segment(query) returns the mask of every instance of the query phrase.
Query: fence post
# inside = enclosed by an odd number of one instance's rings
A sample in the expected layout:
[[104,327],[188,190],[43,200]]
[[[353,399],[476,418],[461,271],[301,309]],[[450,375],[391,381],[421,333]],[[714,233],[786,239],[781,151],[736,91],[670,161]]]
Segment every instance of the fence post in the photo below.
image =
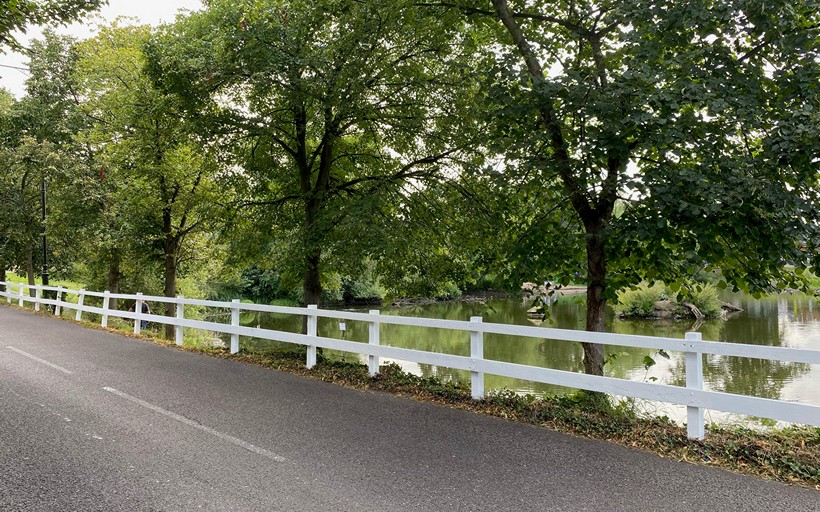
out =
[[[141,292],[136,293],[136,298],[134,308],[134,312],[138,315],[142,315],[143,311],[143,293]],[[142,325],[142,318],[138,318],[134,320],[133,334],[140,334]]]
[[19,303],[18,302],[19,307],[24,307],[24,288],[25,284],[21,283],[18,289]]
[[[176,318],[180,320],[184,318],[184,295],[178,295],[177,299]],[[176,345],[183,345],[183,327],[180,325],[175,325],[175,341]]]
[[[702,390],[704,386],[702,352],[685,352],[686,385],[687,389],[691,389]],[[705,435],[704,414],[704,409],[699,407],[687,406],[687,436],[691,439],[704,439]],[[698,342],[702,341],[702,334],[699,332],[687,332],[685,335],[685,340]]]
[[[483,360],[484,356],[483,341],[483,333],[478,331],[472,331],[470,334],[471,362],[471,366],[475,367],[475,361],[479,360]],[[471,370],[471,395],[473,399],[483,399],[485,394],[484,389],[484,373]],[[470,323],[483,323],[482,317],[470,317]]]
[[63,291],[62,286],[58,286],[57,288],[56,297],[56,302],[54,311],[54,315],[59,317],[60,315],[61,317],[61,304]]
[[108,313],[110,301],[110,290],[105,290],[103,294],[103,310],[101,324],[102,327],[108,327]]
[[12,283],[8,282],[5,290],[7,293],[6,298],[7,296],[7,302],[10,303],[12,302],[12,295],[13,295],[12,291],[13,287]]
[[[317,332],[318,318],[315,313],[311,315],[309,311],[307,317],[307,333],[308,337],[317,337]],[[309,370],[316,366],[317,360],[317,349],[316,345],[307,344],[307,350],[306,365]],[[307,305],[308,310],[315,310],[318,309],[318,305]]]
[[[240,302],[240,299],[232,299],[231,316],[231,326],[240,326],[240,310],[239,306]],[[231,333],[230,349],[230,353],[235,354],[239,352],[239,335]]]
[[38,286],[35,286],[35,299],[34,310],[39,312],[41,310],[42,288]]
[[86,290],[84,289],[80,289],[78,297],[77,308],[75,317],[75,321],[82,321],[82,308],[84,304],[84,298]]
[[[380,345],[380,324],[377,320],[369,323],[369,344],[376,346]],[[368,370],[369,376],[373,377],[379,373],[379,357],[371,354],[368,358]],[[370,310],[369,314],[374,315],[378,315],[380,314],[379,310]]]

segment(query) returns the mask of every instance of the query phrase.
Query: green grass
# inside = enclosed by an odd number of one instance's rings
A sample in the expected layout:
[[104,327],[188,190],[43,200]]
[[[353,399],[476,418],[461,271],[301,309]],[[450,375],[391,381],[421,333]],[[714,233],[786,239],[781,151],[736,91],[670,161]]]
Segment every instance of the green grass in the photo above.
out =
[[[64,279],[49,279],[49,286],[62,286],[62,287],[74,290],[79,290],[85,287],[85,284],[75,281]],[[18,284],[27,284],[28,282],[27,277],[22,277],[12,273],[6,272],[6,278],[7,282]],[[39,277],[35,277],[35,284],[41,285],[43,280]]]
[[272,306],[295,307],[299,307],[300,303],[297,300],[284,298],[274,299],[268,304]]
[[693,290],[689,299],[706,317],[719,317],[721,313],[721,307],[719,297],[719,293],[717,289],[714,285],[703,285],[700,290]]

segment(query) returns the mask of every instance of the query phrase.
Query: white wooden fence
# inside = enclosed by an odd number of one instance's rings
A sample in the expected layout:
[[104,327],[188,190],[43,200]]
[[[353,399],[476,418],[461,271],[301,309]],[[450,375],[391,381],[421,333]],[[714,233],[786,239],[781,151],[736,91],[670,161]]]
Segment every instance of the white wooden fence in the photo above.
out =
[[[685,339],[624,335],[516,325],[483,323],[481,317],[473,317],[468,321],[461,321],[381,315],[375,310],[365,313],[317,309],[316,305],[303,308],[214,301],[110,293],[0,282],[8,288],[0,296],[21,306],[32,303],[36,311],[44,305],[51,305],[56,316],[64,309],[75,310],[75,319],[79,321],[84,313],[101,315],[101,326],[107,326],[110,316],[134,320],[134,333],[140,333],[140,321],[174,325],[176,344],[182,344],[184,328],[193,328],[231,335],[230,353],[239,352],[239,336],[246,336],[307,346],[307,368],[315,366],[318,347],[367,355],[370,375],[378,374],[380,357],[470,371],[472,398],[484,398],[484,373],[543,383],[682,405],[687,406],[687,427],[689,438],[704,438],[704,409],[711,409],[820,427],[820,406],[703,390],[703,354],[753,358],[820,365],[820,350],[801,349],[703,341],[697,332],[686,333]],[[587,342],[685,353],[686,386],[682,387],[591,375],[484,359],[483,337],[486,333],[575,342]],[[385,346],[380,344],[380,328],[382,324],[448,329],[469,333],[470,357]],[[242,310],[307,316],[307,335],[241,326],[239,320]],[[317,336],[318,317],[367,322],[369,326],[369,342],[365,343]],[[231,310],[231,324],[186,319],[183,312],[186,305],[225,309]],[[140,313],[142,301],[176,304],[176,317]],[[109,306],[112,298],[136,301],[135,312],[112,310]],[[84,303],[87,297],[102,298],[102,306],[97,308]],[[65,300],[68,295],[76,296],[76,303]],[[55,298],[45,298],[44,291],[50,291]],[[36,292],[33,298],[28,292],[31,288]]]

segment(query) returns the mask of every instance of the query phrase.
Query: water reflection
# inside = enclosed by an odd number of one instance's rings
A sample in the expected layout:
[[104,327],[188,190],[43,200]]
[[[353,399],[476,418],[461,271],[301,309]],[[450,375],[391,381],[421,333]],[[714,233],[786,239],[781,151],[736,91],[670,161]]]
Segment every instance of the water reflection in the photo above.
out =
[[[783,295],[756,300],[743,296],[727,295],[722,298],[745,309],[726,320],[709,320],[696,327],[705,340],[763,345],[820,349],[820,309],[815,298],[802,295]],[[704,378],[707,389],[774,399],[792,400],[820,405],[820,368],[813,365],[724,356],[706,355],[704,359]],[[525,338],[488,334],[484,336],[485,356],[489,359],[578,372],[582,370],[582,351],[578,343],[535,338]],[[605,353],[619,355],[606,369],[609,376],[637,380],[649,380],[680,386],[685,384],[685,366],[683,353],[670,353],[669,361],[657,356],[651,350],[626,347],[608,346]],[[476,303],[444,303],[383,309],[381,314],[463,320],[467,320],[472,316],[482,316],[485,322],[532,325],[526,314],[526,307],[517,300],[510,299]],[[449,330],[390,325],[383,325],[380,335],[383,345],[460,355],[469,355],[469,333]],[[608,330],[614,333],[682,338],[693,326],[693,321],[618,320],[610,311],[607,321]],[[541,326],[580,330],[584,327],[585,305],[579,298],[563,297],[552,307],[551,318]],[[337,320],[319,318],[319,336],[366,342],[369,330],[365,322],[347,321],[343,332]],[[247,313],[242,315],[241,322],[245,325],[295,332],[301,331],[301,318],[297,316]],[[488,375],[485,384],[487,390],[503,388],[535,394],[564,392],[566,388]],[[399,362],[408,372],[468,383],[469,372],[433,366]],[[242,337],[241,344],[245,350],[263,351],[284,345],[276,342]],[[327,350],[326,356],[336,359],[364,362],[364,356]],[[645,355],[654,356],[658,364],[646,371],[644,364]]]

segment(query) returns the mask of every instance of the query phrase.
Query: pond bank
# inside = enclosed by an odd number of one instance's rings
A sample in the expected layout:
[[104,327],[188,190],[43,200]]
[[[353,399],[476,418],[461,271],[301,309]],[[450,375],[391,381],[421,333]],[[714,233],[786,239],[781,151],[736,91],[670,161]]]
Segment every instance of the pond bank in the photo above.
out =
[[389,306],[393,307],[427,305],[441,303],[483,303],[489,300],[498,299],[505,299],[512,298],[513,294],[506,292],[488,290],[484,291],[465,294],[458,297],[448,298],[403,297],[396,298],[389,302]]
[[[465,294],[458,297],[450,298],[420,298],[402,297],[392,300],[388,305],[392,307],[427,305],[441,303],[483,303],[489,300],[500,299],[507,299],[519,297],[521,293],[516,293],[488,290]],[[573,285],[564,287],[556,291],[557,296],[569,296],[585,294],[587,290],[585,286],[577,286]]]

